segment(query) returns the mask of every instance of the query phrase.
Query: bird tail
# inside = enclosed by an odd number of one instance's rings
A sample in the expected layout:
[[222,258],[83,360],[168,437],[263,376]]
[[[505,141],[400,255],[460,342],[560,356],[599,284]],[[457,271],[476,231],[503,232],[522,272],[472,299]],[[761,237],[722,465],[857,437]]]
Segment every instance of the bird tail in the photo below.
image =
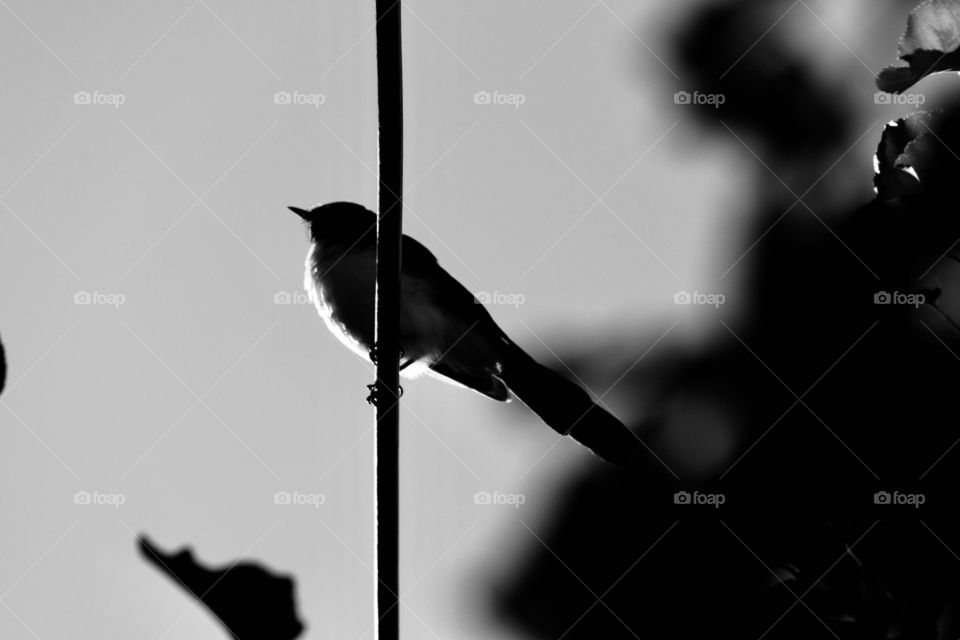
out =
[[561,435],[569,436],[608,462],[619,465],[635,463],[642,450],[642,443],[624,424],[593,401],[585,390],[573,382],[537,362],[516,345],[511,343],[509,357],[504,358],[502,371],[499,376],[509,389],[550,427]]

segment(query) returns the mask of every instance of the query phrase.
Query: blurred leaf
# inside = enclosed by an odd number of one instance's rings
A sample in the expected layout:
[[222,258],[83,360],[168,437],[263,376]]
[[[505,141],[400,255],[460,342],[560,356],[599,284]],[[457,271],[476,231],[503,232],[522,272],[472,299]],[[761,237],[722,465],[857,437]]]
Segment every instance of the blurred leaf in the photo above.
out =
[[171,578],[206,606],[226,627],[232,638],[247,640],[291,640],[299,636],[305,628],[297,616],[294,595],[295,583],[291,578],[277,575],[265,568],[249,562],[235,562],[225,567],[210,569],[197,562],[188,547],[176,553],[164,553],[143,535],[139,541],[140,550],[145,559]]
[[960,0],[928,0],[915,8],[908,19],[907,28],[898,45],[898,57],[909,66],[888,67],[878,74],[877,85],[880,90],[891,93],[899,93],[907,89],[929,74],[944,71],[960,71]]

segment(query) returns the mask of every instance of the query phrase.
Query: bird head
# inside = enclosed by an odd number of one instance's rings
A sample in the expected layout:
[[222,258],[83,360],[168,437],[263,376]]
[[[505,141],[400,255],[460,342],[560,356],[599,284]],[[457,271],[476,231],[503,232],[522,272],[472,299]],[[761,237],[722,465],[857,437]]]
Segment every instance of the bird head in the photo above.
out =
[[342,246],[351,247],[357,245],[375,244],[377,215],[359,204],[348,202],[335,202],[322,205],[309,210],[293,206],[287,207],[308,224],[311,238],[316,243],[331,247]]

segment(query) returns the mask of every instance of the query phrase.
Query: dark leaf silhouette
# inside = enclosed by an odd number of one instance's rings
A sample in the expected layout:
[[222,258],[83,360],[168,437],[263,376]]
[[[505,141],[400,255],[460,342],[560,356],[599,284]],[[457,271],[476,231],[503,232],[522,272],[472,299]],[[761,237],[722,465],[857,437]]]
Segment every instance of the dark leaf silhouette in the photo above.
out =
[[147,560],[202,602],[223,624],[232,638],[247,640],[280,640],[297,638],[305,628],[297,616],[294,596],[295,582],[290,577],[276,575],[265,567],[249,562],[236,562],[221,568],[207,568],[195,560],[189,547],[169,554],[157,548],[145,535],[139,538],[139,549]]
[[5,355],[2,343],[0,340],[0,392],[2,392],[5,384],[6,372],[6,366]]
[[908,20],[907,28],[898,45],[898,56],[909,66],[888,67],[878,74],[877,85],[883,92],[899,93],[911,87],[927,75],[942,71],[960,71],[960,17],[960,3],[956,0],[928,0],[914,9]]

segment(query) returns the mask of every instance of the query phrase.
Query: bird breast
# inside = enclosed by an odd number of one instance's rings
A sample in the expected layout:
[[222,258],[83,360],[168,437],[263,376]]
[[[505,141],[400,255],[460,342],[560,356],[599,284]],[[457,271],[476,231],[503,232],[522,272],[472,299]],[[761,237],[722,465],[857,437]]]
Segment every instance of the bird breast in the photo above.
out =
[[341,253],[335,257],[328,254],[314,243],[308,254],[305,265],[305,279],[304,284],[310,298],[330,330],[342,343],[366,359],[374,342],[374,301],[376,270],[375,255],[367,251]]

